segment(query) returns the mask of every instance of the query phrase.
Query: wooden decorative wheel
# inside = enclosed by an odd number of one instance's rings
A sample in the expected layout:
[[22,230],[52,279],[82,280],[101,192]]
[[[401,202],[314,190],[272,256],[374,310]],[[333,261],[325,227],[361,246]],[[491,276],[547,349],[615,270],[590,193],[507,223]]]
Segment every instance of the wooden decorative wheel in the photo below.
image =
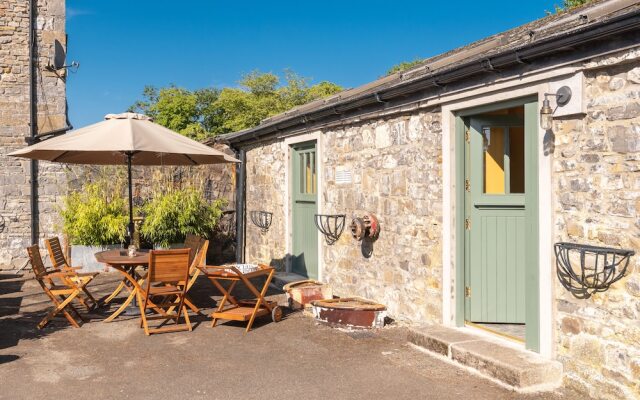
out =
[[275,306],[272,310],[271,314],[273,322],[279,322],[282,320],[283,312],[281,307],[277,306]]

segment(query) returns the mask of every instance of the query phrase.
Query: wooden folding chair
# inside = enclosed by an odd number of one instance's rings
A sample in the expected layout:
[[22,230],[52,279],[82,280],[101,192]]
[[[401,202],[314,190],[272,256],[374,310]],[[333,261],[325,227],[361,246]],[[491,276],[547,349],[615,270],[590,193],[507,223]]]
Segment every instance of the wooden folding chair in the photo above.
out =
[[34,245],[27,248],[30,261],[36,279],[39,283],[45,293],[51,300],[54,304],[54,306],[41,321],[38,325],[38,329],[44,328],[57,314],[62,313],[63,315],[73,327],[79,328],[80,326],[76,318],[84,323],[84,320],[71,303],[74,299],[81,299],[83,288],[88,282],[75,279],[76,275],[74,271],[47,271],[42,260],[38,245]]
[[199,249],[202,244],[204,239],[197,235],[191,234],[187,234],[185,238],[184,247],[190,249],[190,255],[189,260],[190,266]]
[[[187,283],[186,290],[187,293],[195,283],[198,277],[201,272],[200,267],[204,266],[206,262],[206,257],[208,249],[209,241],[204,239],[201,239],[199,248],[195,256],[192,260],[190,266],[189,275],[189,279]],[[185,298],[185,305],[189,308],[195,313],[199,313],[200,309],[195,305],[190,297],[186,293]]]
[[[138,299],[141,315],[141,325],[144,329],[146,334],[192,330],[190,321],[184,301],[186,292],[187,283],[189,279],[189,249],[173,249],[171,250],[152,250],[149,255],[149,265],[146,288],[143,293],[138,292]],[[148,320],[164,320],[158,327],[149,328]],[[146,316],[147,308],[155,309],[160,315]],[[176,325],[162,326],[170,320],[174,320]],[[180,316],[184,316],[185,324],[179,324]],[[153,297],[162,299],[159,301],[152,301]]]
[[76,272],[83,267],[74,267],[69,263],[64,255],[60,241],[58,237],[54,237],[45,240],[50,259],[53,267],[53,271],[70,271],[74,272],[77,279],[84,282],[83,291],[87,297],[94,305],[85,304],[85,299],[80,300],[84,303],[82,304],[90,310],[93,307],[98,307],[98,302],[96,300],[86,287],[86,285],[97,276],[100,272]]

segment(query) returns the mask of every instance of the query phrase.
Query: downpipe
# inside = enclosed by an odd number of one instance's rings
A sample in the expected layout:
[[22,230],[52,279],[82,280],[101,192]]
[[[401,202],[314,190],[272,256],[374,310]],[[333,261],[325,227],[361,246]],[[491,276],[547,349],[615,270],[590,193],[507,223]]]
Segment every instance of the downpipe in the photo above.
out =
[[[29,112],[30,142],[36,138],[38,133],[37,122],[37,111],[36,70],[36,64],[35,59],[37,55],[36,47],[37,37],[35,30],[35,25],[37,13],[37,0],[30,0],[29,7],[29,99],[30,107]],[[31,244],[37,244],[39,239],[38,196],[38,164],[37,160],[30,160],[30,213],[31,235]]]

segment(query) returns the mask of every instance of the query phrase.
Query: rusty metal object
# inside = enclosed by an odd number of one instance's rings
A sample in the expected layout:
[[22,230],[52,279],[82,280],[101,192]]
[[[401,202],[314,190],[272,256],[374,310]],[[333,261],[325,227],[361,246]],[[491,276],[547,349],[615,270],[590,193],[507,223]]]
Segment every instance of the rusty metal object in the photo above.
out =
[[311,301],[318,300],[329,299],[333,298],[332,288],[328,285],[315,280],[303,280],[286,284],[283,288],[287,296],[290,309],[302,309],[310,305]]
[[316,300],[311,303],[314,317],[319,321],[334,326],[349,328],[361,328],[370,329],[383,327],[386,314],[386,307],[373,301],[357,297],[323,300]]
[[379,237],[380,230],[380,226],[379,222],[377,218],[374,214],[370,213],[365,213],[362,218],[357,217],[353,219],[351,223],[350,228],[353,238],[359,241],[363,240],[365,237],[370,239],[375,240]]
[[365,226],[364,222],[362,218],[354,218],[351,223],[350,228],[353,238],[359,241],[360,241],[364,238],[365,232]]

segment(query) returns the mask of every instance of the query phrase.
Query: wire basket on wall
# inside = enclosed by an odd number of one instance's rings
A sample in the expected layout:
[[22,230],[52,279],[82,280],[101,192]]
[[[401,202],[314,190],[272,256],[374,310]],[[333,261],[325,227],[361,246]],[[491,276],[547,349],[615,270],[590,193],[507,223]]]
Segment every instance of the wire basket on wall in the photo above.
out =
[[562,285],[577,298],[586,299],[590,297],[595,293],[605,291],[614,283],[622,278],[626,273],[630,258],[636,252],[629,250],[594,246],[564,242],[555,243],[556,266],[558,278]]
[[345,227],[345,221],[346,215],[342,214],[336,215],[332,215],[314,214],[314,221],[317,228],[324,236],[327,244],[330,245],[334,244],[340,237]]
[[266,233],[271,225],[272,219],[272,213],[270,212],[259,210],[261,211],[251,211],[250,216],[252,223],[261,229],[262,233]]

